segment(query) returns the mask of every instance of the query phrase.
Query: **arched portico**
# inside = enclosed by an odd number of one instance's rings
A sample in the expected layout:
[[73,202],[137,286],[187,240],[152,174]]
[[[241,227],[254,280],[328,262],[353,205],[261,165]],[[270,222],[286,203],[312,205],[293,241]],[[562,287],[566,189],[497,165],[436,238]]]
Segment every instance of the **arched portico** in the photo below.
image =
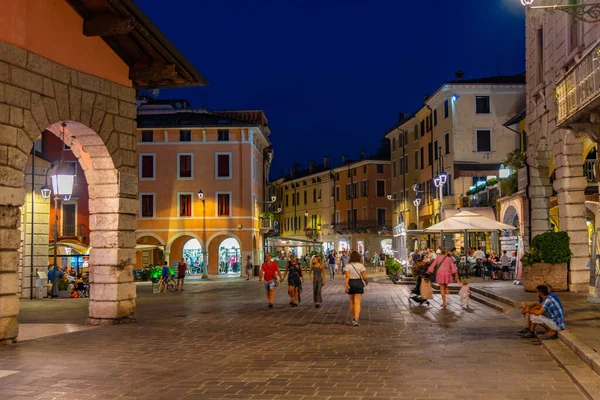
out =
[[135,111],[135,89],[71,69],[21,48],[0,42],[0,54],[1,68],[10,73],[0,75],[0,149],[8,156],[0,159],[0,341],[15,341],[18,330],[18,251],[20,247],[20,208],[25,201],[24,170],[33,144],[45,130],[53,133],[62,139],[61,122],[67,122],[63,140],[71,148],[83,169],[88,183],[90,216],[90,283],[89,323],[93,324],[126,322],[133,319],[136,295],[132,271],[135,258],[135,232],[138,206],[137,197],[137,162],[134,129]]
[[242,242],[238,236],[233,233],[226,231],[220,231],[215,233],[207,240],[208,258],[208,275],[217,275],[219,266],[219,248],[222,242],[226,239],[231,238],[236,240],[239,245],[242,252],[247,250],[243,245],[248,245],[251,251],[252,243],[246,243]]
[[185,243],[191,239],[196,239],[200,244],[201,248],[204,248],[204,243],[200,236],[192,232],[181,232],[174,235],[169,239],[167,244],[165,248],[165,259],[171,266],[173,262],[179,262],[182,258],[183,250]]

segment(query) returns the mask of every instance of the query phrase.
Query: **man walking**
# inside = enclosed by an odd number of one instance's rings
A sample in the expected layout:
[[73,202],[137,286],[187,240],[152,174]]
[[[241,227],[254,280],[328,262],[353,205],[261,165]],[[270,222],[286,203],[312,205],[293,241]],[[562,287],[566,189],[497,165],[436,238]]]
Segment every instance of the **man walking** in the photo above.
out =
[[340,256],[342,271],[342,275],[345,275],[346,269],[347,266],[350,260],[350,257],[349,257],[347,252],[345,250],[342,254],[341,258]]
[[187,268],[187,264],[185,263],[183,259],[182,259],[178,265],[177,270],[178,271],[177,280],[176,284],[177,290],[183,291],[183,286]]
[[336,260],[335,257],[335,253],[333,250],[329,252],[328,257],[328,265],[330,274],[330,278],[333,282],[334,279],[335,273],[335,264]]
[[264,281],[265,288],[268,301],[268,307],[273,309],[273,304],[275,293],[276,279],[276,275],[278,275],[280,280],[283,279],[280,271],[278,266],[276,262],[272,261],[271,256],[268,252],[265,257],[265,261],[262,265],[259,277],[259,282]]

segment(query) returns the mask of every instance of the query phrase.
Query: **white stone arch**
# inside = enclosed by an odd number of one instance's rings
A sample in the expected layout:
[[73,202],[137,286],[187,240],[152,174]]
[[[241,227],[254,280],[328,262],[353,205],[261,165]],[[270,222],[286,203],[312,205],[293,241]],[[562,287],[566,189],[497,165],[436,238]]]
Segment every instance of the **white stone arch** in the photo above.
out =
[[151,237],[157,239],[162,246],[166,246],[166,244],[163,238],[160,236],[154,233],[150,232],[144,232],[136,234],[136,242],[140,239],[144,237]]
[[236,235],[230,232],[226,231],[219,231],[212,235],[207,241],[207,249],[208,249],[212,241],[216,238],[220,236],[228,236],[232,238],[236,239],[241,249],[242,243],[241,239]]
[[513,225],[515,218],[520,224],[520,217],[519,213],[517,209],[514,205],[510,204],[505,207],[503,207],[502,212],[502,219],[501,217],[502,222],[506,224]]
[[205,247],[204,243],[201,238],[197,235],[191,232],[181,232],[174,235],[170,238],[169,239],[166,245],[165,250],[166,253],[170,254],[171,247],[174,242],[179,238],[186,236],[188,236],[197,240],[198,240],[202,248],[207,250],[209,248]]

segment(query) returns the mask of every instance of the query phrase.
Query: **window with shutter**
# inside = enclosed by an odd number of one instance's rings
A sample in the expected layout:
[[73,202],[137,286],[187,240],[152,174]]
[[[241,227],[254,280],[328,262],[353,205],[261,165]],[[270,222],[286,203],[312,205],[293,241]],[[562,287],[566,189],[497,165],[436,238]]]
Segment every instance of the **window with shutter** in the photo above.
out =
[[230,216],[230,195],[227,193],[219,193],[218,195],[217,193],[218,209],[218,216]]
[[217,177],[220,178],[231,178],[230,163],[230,154],[217,154]]
[[188,154],[184,155],[179,155],[179,178],[192,178],[192,155]]
[[141,217],[154,217],[154,195],[148,194],[142,194],[141,197]]
[[477,142],[476,147],[478,152],[490,152],[491,150],[491,131],[489,130],[477,130],[476,139],[477,137]]
[[188,217],[192,215],[191,209],[192,205],[192,195],[190,194],[180,194],[179,197],[179,216],[182,217]]
[[141,178],[150,179],[154,178],[154,155],[141,155]]

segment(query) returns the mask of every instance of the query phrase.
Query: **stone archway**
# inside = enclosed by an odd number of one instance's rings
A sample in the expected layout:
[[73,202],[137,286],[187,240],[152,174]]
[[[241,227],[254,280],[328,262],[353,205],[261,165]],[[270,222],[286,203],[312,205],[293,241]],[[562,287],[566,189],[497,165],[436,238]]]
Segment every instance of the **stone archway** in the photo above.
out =
[[45,129],[59,135],[61,122],[67,122],[65,141],[72,149],[84,171],[88,184],[90,216],[90,283],[89,323],[94,324],[128,322],[133,320],[136,294],[132,271],[135,258],[135,234],[138,206],[136,141],[134,131],[136,114],[135,89],[71,69],[21,48],[3,44],[4,50],[0,54],[0,151],[7,156],[0,158],[0,342],[13,342],[18,335],[18,250],[20,246],[20,207],[25,201],[24,170],[33,144]]
[[519,226],[519,215],[517,210],[513,205],[509,205],[504,211],[502,219],[503,223],[517,227]]

